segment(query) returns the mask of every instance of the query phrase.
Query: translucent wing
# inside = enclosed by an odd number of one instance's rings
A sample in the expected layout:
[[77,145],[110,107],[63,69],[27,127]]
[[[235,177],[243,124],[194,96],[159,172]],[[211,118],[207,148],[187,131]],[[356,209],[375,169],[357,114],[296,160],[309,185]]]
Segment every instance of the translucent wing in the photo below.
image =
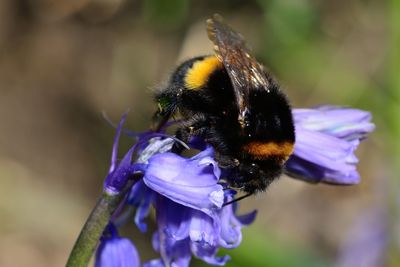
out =
[[268,91],[268,87],[269,83],[265,75],[264,70],[262,65],[258,63],[256,59],[252,56],[251,51],[247,46],[243,36],[224,23],[222,17],[216,13],[213,17],[207,20],[207,30],[209,38],[214,43],[214,49],[218,57],[223,63],[230,77],[234,90],[236,99],[239,109],[239,122],[244,123],[246,114],[248,112],[247,108],[249,91],[255,89],[261,89],[263,88]]

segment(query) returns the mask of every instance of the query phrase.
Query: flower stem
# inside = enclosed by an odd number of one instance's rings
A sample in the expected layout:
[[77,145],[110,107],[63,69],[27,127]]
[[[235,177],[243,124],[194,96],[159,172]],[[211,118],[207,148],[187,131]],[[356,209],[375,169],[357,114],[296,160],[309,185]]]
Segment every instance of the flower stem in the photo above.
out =
[[66,267],[86,267],[88,264],[91,258],[99,240],[105,228],[110,221],[111,217],[120,204],[123,200],[125,195],[138,179],[134,179],[129,181],[121,192],[116,195],[110,195],[106,193],[103,193],[88,218],[80,233],[78,238],[74,245],[67,262]]

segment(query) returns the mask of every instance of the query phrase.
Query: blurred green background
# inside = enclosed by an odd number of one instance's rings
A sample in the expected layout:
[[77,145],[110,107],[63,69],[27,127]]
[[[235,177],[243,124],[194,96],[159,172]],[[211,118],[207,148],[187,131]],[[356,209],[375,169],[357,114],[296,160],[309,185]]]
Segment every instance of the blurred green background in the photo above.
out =
[[[101,115],[103,110],[116,122],[129,107],[128,128],[136,130],[145,130],[155,109],[151,91],[161,84],[180,61],[194,56],[213,52],[205,31],[205,20],[215,12],[223,15],[226,21],[245,36],[259,59],[278,77],[295,107],[309,107],[321,104],[345,105],[372,111],[377,129],[357,152],[362,181],[359,185],[347,187],[311,185],[282,176],[267,192],[241,202],[241,211],[260,210],[255,224],[245,230],[241,247],[229,253],[233,259],[227,266],[265,266],[277,267],[318,266],[361,267],[400,266],[400,195],[398,174],[400,170],[400,1],[381,1],[249,0],[213,1],[153,0],[1,0],[0,8],[0,266],[63,266],[78,234],[98,196],[108,167],[114,131]],[[145,260],[153,257],[149,236],[143,236],[135,230],[127,229]],[[355,257],[356,264],[343,263],[344,251]],[[131,141],[126,137],[122,147],[127,148]],[[367,264],[375,251],[377,260]],[[356,225],[359,221],[366,223],[365,229]],[[192,266],[203,266],[195,260]],[[361,233],[354,234],[354,227]],[[350,239],[354,246],[347,246]]]

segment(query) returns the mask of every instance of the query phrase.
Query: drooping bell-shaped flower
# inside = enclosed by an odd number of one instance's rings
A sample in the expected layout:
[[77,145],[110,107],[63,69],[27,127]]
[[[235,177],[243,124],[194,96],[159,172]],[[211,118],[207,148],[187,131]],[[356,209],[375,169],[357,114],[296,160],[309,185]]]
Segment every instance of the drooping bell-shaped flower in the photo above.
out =
[[135,247],[131,241],[127,238],[123,238],[119,236],[115,227],[111,223],[107,228],[101,239],[99,247],[96,254],[96,258],[95,267],[140,267],[140,260],[139,255]]
[[374,124],[370,122],[371,118],[371,114],[361,110],[328,106],[325,106],[314,109],[293,109],[296,132],[296,140],[294,152],[286,164],[286,172],[290,176],[312,182],[320,182],[336,184],[354,184],[359,182],[360,178],[356,168],[358,161],[354,153],[360,142],[364,137],[374,129]]

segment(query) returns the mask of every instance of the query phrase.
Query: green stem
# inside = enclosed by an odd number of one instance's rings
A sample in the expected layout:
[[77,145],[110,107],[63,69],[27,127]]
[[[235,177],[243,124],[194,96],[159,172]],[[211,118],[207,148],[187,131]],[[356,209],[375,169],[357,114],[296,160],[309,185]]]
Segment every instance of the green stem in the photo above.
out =
[[120,196],[110,196],[104,193],[98,201],[95,207],[88,218],[71,252],[70,256],[66,265],[68,267],[81,267],[87,266],[96,247],[99,239],[104,230],[108,223],[114,210],[117,208],[120,201]]
[[137,179],[129,181],[124,190],[119,195],[110,195],[106,193],[103,193],[88,218],[84,226],[81,231],[79,236],[73,247],[66,265],[66,267],[86,267],[88,264],[93,254],[99,240],[103,232],[115,211],[118,208],[126,193],[133,185]]
[[[104,192],[92,211],[83,228],[72,250],[66,265],[66,267],[86,267],[90,260],[100,238],[112,216],[123,200],[126,194],[136,182],[143,178],[143,173],[139,172],[133,173],[133,179],[129,180],[119,194],[115,195],[110,195]],[[170,150],[171,146],[174,141],[171,139],[158,142],[150,142],[149,146],[142,152],[136,161],[136,163],[144,163],[155,154],[164,151]]]

